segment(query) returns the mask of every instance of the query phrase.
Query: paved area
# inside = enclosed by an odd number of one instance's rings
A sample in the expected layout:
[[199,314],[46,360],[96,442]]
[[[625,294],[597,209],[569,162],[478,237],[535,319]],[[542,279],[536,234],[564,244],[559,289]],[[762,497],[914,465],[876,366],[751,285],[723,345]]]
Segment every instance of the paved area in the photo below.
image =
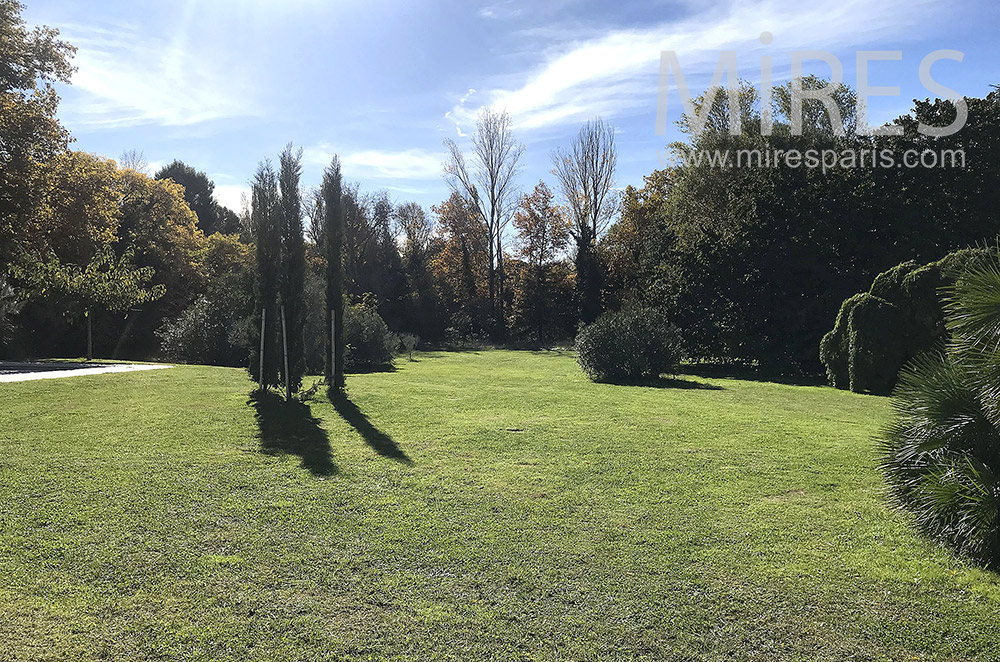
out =
[[0,383],[26,381],[88,375],[94,375],[171,368],[169,365],[108,364],[92,363],[18,363],[0,362]]

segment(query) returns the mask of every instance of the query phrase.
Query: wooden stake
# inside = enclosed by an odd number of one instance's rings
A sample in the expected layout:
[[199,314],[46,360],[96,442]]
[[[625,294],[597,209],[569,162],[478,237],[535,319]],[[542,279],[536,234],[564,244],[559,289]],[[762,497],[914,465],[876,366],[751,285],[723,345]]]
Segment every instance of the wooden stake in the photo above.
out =
[[92,311],[88,310],[86,315],[87,319],[87,344],[87,360],[89,361],[93,359],[93,352],[92,329],[92,317],[91,312]]
[[288,358],[287,335],[285,308],[282,303],[280,310],[281,310],[282,336],[283,342],[284,365],[284,369],[286,385],[286,400],[291,400],[289,367]]
[[265,350],[266,308],[262,307],[261,330],[260,351],[259,364],[260,368],[259,375],[259,384],[260,390],[264,390],[265,386],[264,375],[264,354]]

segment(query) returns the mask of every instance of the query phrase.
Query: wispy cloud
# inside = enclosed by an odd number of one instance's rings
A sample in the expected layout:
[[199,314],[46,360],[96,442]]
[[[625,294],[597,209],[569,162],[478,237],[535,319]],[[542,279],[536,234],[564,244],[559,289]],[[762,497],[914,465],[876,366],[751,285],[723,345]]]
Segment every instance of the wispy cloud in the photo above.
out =
[[[776,39],[766,52],[777,59],[793,50],[871,47],[873,38],[913,37],[918,24],[927,25],[934,5],[903,0],[886,0],[875,4],[866,0],[826,0],[804,3],[794,0],[750,0],[719,4],[683,20],[640,29],[621,29],[588,36],[546,53],[541,64],[520,76],[522,83],[518,87],[488,89],[481,94],[482,103],[509,111],[516,128],[529,130],[580,122],[598,115],[609,117],[654,107],[660,53],[664,50],[676,50],[690,80],[712,73],[720,50],[737,50],[751,56],[750,62],[756,69],[757,53],[763,48],[758,40],[763,31],[771,32]],[[456,123],[459,131],[471,124],[478,109],[462,101],[445,114],[447,119]],[[745,57],[740,65],[748,66]]]
[[[338,152],[345,177],[355,179],[428,180],[442,178],[442,165],[446,157],[443,153],[419,149],[408,149],[397,151],[367,150]],[[324,168],[338,151],[330,145],[325,144],[304,149],[304,163]]]
[[170,39],[158,38],[129,25],[82,26],[69,24],[59,26],[66,38],[79,48],[74,63],[79,68],[73,79],[74,93],[63,107],[71,122],[88,126],[112,128],[148,124],[166,126],[186,126],[222,119],[255,114],[249,86],[241,84],[239,74],[190,47],[183,31]]

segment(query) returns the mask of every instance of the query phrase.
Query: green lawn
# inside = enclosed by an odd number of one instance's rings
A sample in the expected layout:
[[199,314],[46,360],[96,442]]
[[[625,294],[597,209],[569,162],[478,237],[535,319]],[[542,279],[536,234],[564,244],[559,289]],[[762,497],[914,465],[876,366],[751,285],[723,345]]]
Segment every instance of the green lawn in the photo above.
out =
[[332,405],[322,393],[306,407],[249,401],[250,384],[241,370],[198,367],[0,385],[0,660],[178,659],[189,660],[408,659],[695,660],[1000,659],[1000,576],[957,560],[909,530],[905,517],[886,507],[871,436],[886,419],[888,401],[817,387],[692,377],[659,388],[589,384],[568,354],[497,352],[421,354],[394,372],[349,376],[350,400]]

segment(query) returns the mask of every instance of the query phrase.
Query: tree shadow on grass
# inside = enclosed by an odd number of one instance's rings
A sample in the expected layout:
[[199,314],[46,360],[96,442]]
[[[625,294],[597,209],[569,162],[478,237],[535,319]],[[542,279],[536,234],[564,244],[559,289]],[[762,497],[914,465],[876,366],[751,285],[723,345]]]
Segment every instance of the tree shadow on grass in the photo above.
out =
[[605,383],[622,386],[636,386],[652,388],[677,389],[710,390],[725,390],[722,386],[708,383],[695,381],[673,377],[662,377],[625,380],[618,379],[605,381]]
[[396,460],[408,465],[413,465],[412,461],[393,439],[390,435],[377,428],[364,413],[350,399],[346,393],[333,389],[328,389],[328,396],[338,414],[359,433],[368,445],[381,456]]
[[829,384],[823,375],[784,374],[778,372],[762,370],[752,366],[717,364],[682,365],[681,370],[684,374],[707,378],[737,379],[746,381],[767,382],[779,384],[799,386],[825,386]]
[[288,401],[276,393],[255,391],[248,401],[254,406],[260,433],[261,451],[268,455],[296,455],[301,458],[302,466],[315,476],[329,476],[337,474],[339,470],[333,460],[328,434],[320,425],[320,421],[313,416],[309,405],[296,400]]

